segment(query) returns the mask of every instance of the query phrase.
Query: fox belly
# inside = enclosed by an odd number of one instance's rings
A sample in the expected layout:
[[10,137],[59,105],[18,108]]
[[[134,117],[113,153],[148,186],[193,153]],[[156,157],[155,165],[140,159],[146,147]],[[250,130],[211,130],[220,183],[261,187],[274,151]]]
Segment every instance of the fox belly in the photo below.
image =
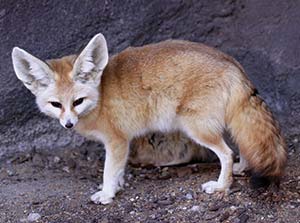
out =
[[205,148],[200,146],[188,138],[183,134],[178,131],[166,134],[158,132],[154,134],[155,133],[150,133],[143,137],[139,137],[133,140],[130,147],[129,163],[136,165],[145,166],[149,165],[156,166],[168,166],[182,164],[192,162],[212,162],[216,160],[214,155],[209,150]]

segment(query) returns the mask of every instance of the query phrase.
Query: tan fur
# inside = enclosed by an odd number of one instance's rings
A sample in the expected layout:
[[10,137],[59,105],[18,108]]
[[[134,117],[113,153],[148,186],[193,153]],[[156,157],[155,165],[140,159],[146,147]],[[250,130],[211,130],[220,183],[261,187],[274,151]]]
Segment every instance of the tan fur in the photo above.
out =
[[232,109],[233,113],[229,115],[228,126],[235,140],[239,146],[240,151],[243,156],[249,163],[253,170],[261,175],[275,177],[282,176],[286,160],[286,149],[284,140],[280,133],[278,124],[274,119],[270,111],[260,97],[256,96],[251,96],[249,91],[248,95],[244,95],[241,99],[240,105],[232,105],[230,104],[228,109]]
[[[280,175],[283,169],[281,162],[285,163],[285,152],[284,148],[278,151],[276,145],[282,145],[280,138],[276,141],[278,131],[271,118],[270,114],[258,104],[251,101],[258,100],[250,98],[249,93],[253,88],[240,69],[236,69],[236,62],[224,54],[202,45],[180,41],[167,41],[162,43],[146,46],[142,48],[129,48],[111,59],[102,77],[101,90],[101,103],[98,110],[93,111],[97,117],[95,125],[89,123],[96,120],[88,117],[82,119],[78,126],[78,131],[92,130],[91,126],[96,130],[110,133],[114,137],[129,139],[135,136],[135,132],[141,132],[154,122],[167,110],[173,110],[175,116],[180,116],[185,119],[188,125],[193,126],[196,118],[206,123],[207,118],[212,118],[212,126],[207,126],[199,132],[199,126],[195,126],[195,130],[204,141],[210,144],[218,144],[223,130],[225,126],[226,106],[230,99],[231,88],[240,87],[239,92],[234,92],[232,109],[230,114],[238,114],[232,116],[239,118],[239,111],[248,106],[253,106],[253,112],[258,109],[262,110],[255,112],[260,116],[251,128],[246,120],[256,118],[249,112],[243,120],[237,120],[237,123],[229,122],[233,132],[241,147],[241,151],[250,162],[251,166],[259,171],[261,166],[265,170],[270,164],[275,166],[270,174]],[[244,133],[239,130],[245,125],[250,127]],[[243,98],[243,103],[234,98],[238,96]],[[63,72],[61,76],[68,77]],[[65,83],[69,83],[63,77]],[[255,142],[259,145],[254,147]],[[261,138],[262,142],[257,141]],[[271,148],[267,149],[268,144]],[[279,160],[277,164],[275,159]]]
[[56,82],[58,89],[66,90],[64,89],[66,86],[70,87],[68,86],[72,87],[74,83],[72,80],[72,78],[70,75],[73,68],[73,64],[75,60],[76,56],[65,56],[64,58],[58,59],[48,60],[47,62],[50,67],[54,72],[55,76],[54,78]]
[[[106,155],[103,190],[98,192],[92,196],[92,200],[97,203],[109,203],[122,183],[122,176],[129,152],[129,143],[133,138],[152,131],[170,132],[179,130],[183,132],[197,143],[210,149],[219,157],[221,164],[221,171],[218,181],[211,181],[202,185],[203,190],[209,193],[228,190],[232,181],[232,152],[223,139],[222,133],[228,127],[237,143],[240,149],[241,154],[256,172],[266,176],[282,176],[286,159],[285,145],[280,134],[279,128],[265,104],[257,95],[253,95],[253,87],[240,64],[230,57],[219,51],[201,44],[184,41],[169,40],[159,43],[135,48],[131,47],[116,55],[111,57],[102,74],[99,86],[99,99],[96,107],[86,115],[79,117],[78,122],[75,128],[81,134],[91,139],[104,141],[106,149]],[[59,60],[50,61],[49,64],[56,77],[56,88],[62,98],[70,97],[71,93],[78,83],[74,80],[72,67],[74,62],[74,57],[66,57]],[[96,38],[88,46],[93,47]],[[85,64],[85,69],[89,69],[89,64]],[[102,42],[97,42],[100,47]]]
[[[229,124],[233,134],[240,146],[241,152],[250,163],[251,167],[258,171],[264,170],[269,167],[268,175],[281,175],[283,170],[286,157],[285,147],[279,133],[278,128],[275,124],[269,111],[259,103],[258,97],[250,98],[250,94],[253,88],[236,61],[224,54],[200,44],[191,43],[180,41],[167,41],[162,43],[150,45],[140,48],[129,48],[111,59],[103,75],[101,87],[101,103],[98,111],[94,111],[99,118],[96,128],[105,132],[109,130],[111,134],[120,135],[125,138],[132,138],[136,131],[142,131],[158,119],[160,115],[173,110],[175,116],[185,119],[187,125],[191,128],[199,121],[199,125],[195,126],[195,133],[208,144],[218,144],[225,125]],[[78,127],[79,131],[90,129],[89,118],[84,118]],[[239,114],[249,107],[253,107],[253,113]],[[237,117],[225,124],[225,119],[229,116]],[[201,128],[200,122],[212,122]],[[249,126],[249,122],[254,119],[255,123]],[[240,131],[243,127],[245,131]]]

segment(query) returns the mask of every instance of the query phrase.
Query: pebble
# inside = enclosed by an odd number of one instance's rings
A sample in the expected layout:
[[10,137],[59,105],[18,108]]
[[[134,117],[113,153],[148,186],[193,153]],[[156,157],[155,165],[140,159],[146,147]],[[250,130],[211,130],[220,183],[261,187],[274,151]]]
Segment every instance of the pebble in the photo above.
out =
[[207,210],[212,211],[214,212],[219,210],[221,206],[218,204],[214,204],[210,207],[208,207],[210,208]]
[[199,212],[200,210],[200,206],[196,205],[194,205],[191,209],[191,211],[195,212]]
[[14,176],[15,175],[14,171],[13,171],[9,169],[6,170],[8,176]]
[[168,171],[169,168],[168,167],[164,167],[162,170],[162,172],[164,172]]
[[194,199],[193,198],[192,194],[189,193],[185,195],[186,199],[190,200]]
[[59,163],[61,159],[59,158],[61,157],[55,156],[53,160],[55,164],[56,163]]
[[67,166],[66,166],[62,168],[63,170],[64,171],[68,173],[70,173],[70,168]]
[[170,209],[169,208],[168,213],[173,214],[174,212],[174,210]]
[[267,215],[268,218],[273,218],[275,217],[271,214]]
[[41,215],[37,213],[30,213],[28,217],[27,216],[27,220],[30,222],[33,222],[39,220],[41,217]]
[[232,206],[231,205],[230,210],[235,211],[237,210],[237,207],[236,206]]
[[155,219],[156,219],[156,215],[154,214],[152,214],[151,213],[150,218]]
[[130,180],[134,177],[133,174],[128,174],[127,177],[128,180]]

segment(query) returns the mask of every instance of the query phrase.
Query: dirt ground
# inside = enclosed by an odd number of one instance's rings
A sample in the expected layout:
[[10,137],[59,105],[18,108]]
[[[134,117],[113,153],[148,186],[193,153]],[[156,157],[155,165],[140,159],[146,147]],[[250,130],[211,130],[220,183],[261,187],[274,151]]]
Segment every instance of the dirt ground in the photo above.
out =
[[209,180],[216,179],[219,173],[219,165],[215,163],[201,163],[159,168],[155,167],[140,167],[128,166],[126,172],[126,180],[125,189],[118,193],[113,203],[105,206],[93,204],[89,198],[97,189],[102,180],[103,164],[103,151],[99,148],[94,149],[82,148],[75,150],[48,152],[34,152],[26,154],[20,154],[1,163],[0,176],[0,223],[19,222],[29,222],[33,212],[38,214],[35,222],[68,222],[72,223],[81,222],[101,222],[105,223],[112,222],[231,222],[300,222],[300,173],[299,169],[300,155],[299,137],[295,137],[288,140],[289,152],[289,162],[279,192],[273,188],[256,190],[252,189],[249,184],[249,177],[237,176],[228,195],[220,194],[207,195],[201,191],[201,184]]

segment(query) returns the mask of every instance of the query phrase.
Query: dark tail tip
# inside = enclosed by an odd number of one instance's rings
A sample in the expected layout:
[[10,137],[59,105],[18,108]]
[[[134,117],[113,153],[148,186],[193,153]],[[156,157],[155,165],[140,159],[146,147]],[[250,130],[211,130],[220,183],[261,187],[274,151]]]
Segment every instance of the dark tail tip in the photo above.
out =
[[271,183],[268,177],[258,176],[254,176],[253,174],[250,179],[250,183],[253,189],[265,188],[269,186]]
[[267,176],[262,176],[258,174],[253,174],[250,179],[250,183],[253,189],[266,188],[270,186],[270,185],[274,185],[275,187],[279,188],[280,184],[280,177],[271,176],[273,177]]

